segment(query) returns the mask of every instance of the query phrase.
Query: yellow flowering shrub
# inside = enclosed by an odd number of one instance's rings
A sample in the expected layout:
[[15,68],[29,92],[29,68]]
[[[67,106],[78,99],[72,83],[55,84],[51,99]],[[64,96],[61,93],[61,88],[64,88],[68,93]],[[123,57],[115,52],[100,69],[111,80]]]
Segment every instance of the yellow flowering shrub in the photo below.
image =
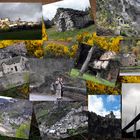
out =
[[0,49],[3,48],[4,48],[13,44],[19,42],[18,40],[4,40],[0,41]]
[[120,36],[111,38],[109,37],[97,36],[95,32],[92,34],[90,34],[86,32],[82,34],[77,36],[77,41],[80,43],[84,43],[92,46],[95,45],[96,45],[106,50],[115,51],[115,52],[119,52],[120,48],[120,41],[124,39]]
[[112,94],[116,95],[121,94],[121,87],[111,87],[99,84],[89,81],[86,82],[86,83],[89,95],[90,94]]
[[62,38],[56,40],[58,41],[67,42],[71,42],[73,38],[71,37],[67,37],[69,38]]
[[43,45],[43,41],[41,40],[26,40],[25,43],[27,50],[29,55],[34,56],[38,58],[42,58],[44,55]]
[[52,43],[48,44],[45,48],[45,54],[48,55],[52,55],[58,57],[65,56],[69,56],[69,50],[68,46],[63,45],[61,44]]
[[29,84],[24,84],[24,85],[20,87],[17,89],[19,92],[20,93],[26,96],[26,98],[29,94]]
[[78,49],[78,45],[73,45],[72,47],[57,43],[49,43],[45,48],[45,54],[48,55],[59,57],[71,57],[71,58],[75,57],[76,53]]
[[78,45],[73,45],[70,50],[70,54],[69,52],[71,58],[74,58],[75,57],[78,50]]
[[140,76],[121,76],[120,78],[119,76],[119,81],[122,83],[140,83]]
[[73,38],[72,37],[68,37],[66,40],[67,42],[71,42]]
[[43,21],[42,24],[42,39],[43,41],[47,41],[48,40],[48,36],[47,35],[45,25]]

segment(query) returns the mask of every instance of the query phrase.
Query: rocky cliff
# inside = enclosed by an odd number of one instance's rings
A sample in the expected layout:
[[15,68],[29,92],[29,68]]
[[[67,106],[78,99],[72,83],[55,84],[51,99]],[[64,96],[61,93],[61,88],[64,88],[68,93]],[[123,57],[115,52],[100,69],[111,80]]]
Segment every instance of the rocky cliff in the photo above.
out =
[[25,56],[27,54],[27,50],[24,42],[18,42],[20,43],[16,43],[10,46],[8,46],[4,48],[0,49],[0,58],[1,60],[7,58],[9,58],[17,56]]
[[140,0],[104,0],[97,0],[97,24],[103,27],[103,26],[114,31],[114,34],[118,35],[120,34],[126,36],[140,36]]
[[92,112],[90,112],[89,115],[89,132],[91,136],[92,137],[96,140],[96,139],[105,138],[103,139],[110,138],[120,138],[121,136],[121,120],[119,119],[108,118],[100,116]]

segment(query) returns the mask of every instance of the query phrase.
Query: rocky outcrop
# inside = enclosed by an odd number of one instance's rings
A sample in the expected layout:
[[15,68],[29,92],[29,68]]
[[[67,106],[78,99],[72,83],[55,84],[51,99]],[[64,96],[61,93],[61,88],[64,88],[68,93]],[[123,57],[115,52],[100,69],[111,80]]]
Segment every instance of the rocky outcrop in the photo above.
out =
[[103,139],[110,138],[120,138],[121,136],[121,121],[120,119],[110,118],[103,117],[96,114],[92,112],[90,112],[89,115],[89,132],[92,137],[96,139],[94,140],[101,138],[105,138]]
[[[111,25],[113,29],[115,34],[118,35],[120,34],[126,36],[140,36],[140,0],[104,0],[97,0],[97,20],[101,26],[102,22],[103,24],[103,21],[109,24],[109,26]],[[105,26],[105,24],[102,25]]]
[[11,58],[11,57],[20,56],[25,56],[27,54],[27,50],[24,42],[18,42],[20,43],[16,43],[12,45],[5,48],[0,49],[0,59]]
[[54,22],[56,25],[57,30],[61,32],[69,30],[72,30],[76,28],[77,29],[82,28],[89,25],[89,24],[93,23],[93,20],[91,18],[89,13],[84,11],[75,10],[67,8],[59,8],[58,7],[57,12],[54,18]]

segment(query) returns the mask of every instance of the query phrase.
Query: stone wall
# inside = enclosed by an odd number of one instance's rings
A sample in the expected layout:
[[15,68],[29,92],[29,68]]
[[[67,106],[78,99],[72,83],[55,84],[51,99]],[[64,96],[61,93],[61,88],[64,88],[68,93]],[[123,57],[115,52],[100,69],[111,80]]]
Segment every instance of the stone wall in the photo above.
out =
[[93,18],[92,20],[88,12],[81,11],[65,8],[59,8],[58,7],[57,12],[54,18],[54,22],[56,25],[57,30],[60,32],[70,30],[74,30],[76,28],[82,28],[86,26],[87,26],[93,22]]
[[112,28],[112,31],[113,30],[116,35],[120,35],[119,34],[127,36],[140,36],[140,30],[139,26],[140,22],[140,7],[139,0],[97,0],[97,14],[98,25],[99,25],[105,28],[106,24],[107,22],[109,26],[110,26],[109,28],[107,26],[106,28],[111,29],[111,26],[115,28]]

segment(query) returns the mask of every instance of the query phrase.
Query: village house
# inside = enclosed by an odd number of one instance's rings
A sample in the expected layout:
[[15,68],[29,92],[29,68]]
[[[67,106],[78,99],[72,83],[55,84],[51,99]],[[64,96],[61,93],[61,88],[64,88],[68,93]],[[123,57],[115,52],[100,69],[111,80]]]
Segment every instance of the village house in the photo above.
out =
[[5,75],[10,74],[17,73],[29,70],[29,68],[28,59],[24,57],[20,56],[15,57],[1,60],[0,63],[0,77],[4,76]]
[[3,18],[5,19],[0,19],[0,29],[16,29],[26,27],[30,27],[37,26],[41,23],[37,22],[33,22],[21,21],[20,17],[18,20],[12,21],[8,18]]
[[106,60],[115,59],[116,55],[116,53],[112,51],[108,51],[104,53],[100,58],[100,60]]
[[121,54],[120,59],[121,66],[125,66],[123,67],[128,66],[137,66],[138,65],[138,61],[136,55],[132,53],[127,53],[129,54]]
[[58,7],[57,12],[54,18],[54,22],[56,26],[58,31],[60,32],[76,29],[82,28],[89,25],[89,24],[93,23],[93,21],[90,16],[89,12],[82,11],[70,9],[71,8],[59,8]]
[[112,81],[116,79],[118,75],[119,69],[119,61],[117,61],[115,60],[116,56],[116,53],[112,51],[108,51],[104,53],[100,56],[100,58],[96,60],[93,60],[95,61],[89,63],[89,67],[91,70],[95,75],[105,79],[109,81]]

